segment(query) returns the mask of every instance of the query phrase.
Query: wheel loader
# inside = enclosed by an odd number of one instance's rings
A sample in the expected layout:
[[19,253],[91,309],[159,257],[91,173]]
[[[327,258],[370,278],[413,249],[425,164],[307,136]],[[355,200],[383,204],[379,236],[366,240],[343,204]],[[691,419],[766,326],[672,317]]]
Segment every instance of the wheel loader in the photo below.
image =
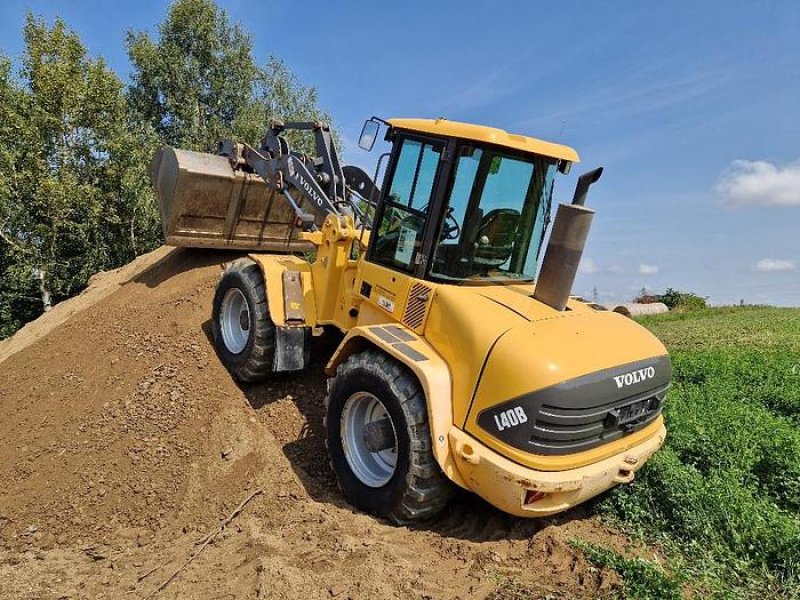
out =
[[[247,255],[226,265],[217,286],[212,309],[213,334],[218,355],[235,379],[248,383],[309,366],[311,344],[328,329],[340,330],[344,337],[326,364],[325,430],[330,461],[343,494],[355,506],[400,524],[431,517],[445,506],[457,486],[469,490],[505,512],[522,517],[540,517],[564,511],[620,483],[626,483],[666,439],[662,408],[670,380],[670,362],[663,344],[635,321],[569,295],[594,212],[585,206],[586,194],[603,169],[581,175],[571,203],[560,204],[549,228],[554,181],[580,159],[572,148],[499,129],[441,119],[371,119],[365,123],[358,146],[370,151],[382,131],[389,150],[380,156],[373,177],[356,166],[341,166],[328,124],[272,122],[259,148],[231,140],[220,141],[216,155],[161,147],[150,166],[168,245],[240,250]],[[314,136],[315,157],[291,150],[285,132]]]

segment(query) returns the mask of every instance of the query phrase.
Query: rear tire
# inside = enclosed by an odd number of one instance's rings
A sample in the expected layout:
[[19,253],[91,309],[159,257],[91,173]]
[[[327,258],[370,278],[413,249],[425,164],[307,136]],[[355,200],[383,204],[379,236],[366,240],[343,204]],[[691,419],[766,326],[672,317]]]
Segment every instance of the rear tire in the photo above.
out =
[[259,266],[251,260],[244,258],[228,264],[217,285],[212,309],[212,328],[215,346],[222,362],[236,379],[243,382],[262,381],[272,373],[273,368],[275,337],[275,326],[269,315],[264,279]]
[[[329,456],[340,487],[347,499],[358,508],[389,519],[398,525],[429,518],[441,511],[452,496],[453,486],[441,471],[433,456],[430,430],[424,393],[416,377],[404,366],[384,353],[373,348],[350,356],[338,366],[336,375],[329,380],[325,422]],[[363,430],[364,421],[375,423],[388,417],[392,428],[384,426],[384,450],[371,452]]]

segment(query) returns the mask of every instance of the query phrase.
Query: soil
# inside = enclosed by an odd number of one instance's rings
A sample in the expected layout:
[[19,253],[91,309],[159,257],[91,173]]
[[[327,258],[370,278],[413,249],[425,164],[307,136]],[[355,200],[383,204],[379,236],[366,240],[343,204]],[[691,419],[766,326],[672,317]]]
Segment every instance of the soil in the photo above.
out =
[[[96,278],[86,293],[59,306],[0,346],[0,598],[301,598],[306,599],[447,598],[594,598],[619,591],[620,581],[615,572],[594,567],[571,542],[578,538],[627,552],[629,541],[583,508],[551,519],[533,521],[508,517],[469,493],[461,493],[437,521],[412,527],[396,527],[351,508],[340,495],[327,462],[321,422],[325,383],[322,366],[338,340],[332,333],[315,340],[313,369],[258,385],[236,385],[216,357],[210,338],[209,316],[214,287],[223,263],[235,255],[161,248],[125,268]],[[201,548],[199,542],[255,490],[263,490],[162,591],[157,589]]]

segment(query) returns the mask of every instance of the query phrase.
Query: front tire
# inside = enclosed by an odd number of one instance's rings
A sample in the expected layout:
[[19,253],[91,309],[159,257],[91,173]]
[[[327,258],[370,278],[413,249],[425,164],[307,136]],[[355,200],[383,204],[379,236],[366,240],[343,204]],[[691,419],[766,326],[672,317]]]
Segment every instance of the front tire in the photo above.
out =
[[271,374],[274,360],[275,326],[269,315],[264,279],[258,264],[247,258],[234,261],[227,266],[218,283],[215,294],[212,313],[212,329],[216,350],[222,362],[236,379],[243,382],[251,382],[263,380]]
[[338,366],[336,375],[329,380],[325,422],[329,456],[340,487],[349,501],[362,510],[385,517],[398,524],[430,518],[442,510],[452,495],[453,488],[440,469],[434,458],[424,393],[417,379],[405,366],[378,350],[370,349],[350,356]]

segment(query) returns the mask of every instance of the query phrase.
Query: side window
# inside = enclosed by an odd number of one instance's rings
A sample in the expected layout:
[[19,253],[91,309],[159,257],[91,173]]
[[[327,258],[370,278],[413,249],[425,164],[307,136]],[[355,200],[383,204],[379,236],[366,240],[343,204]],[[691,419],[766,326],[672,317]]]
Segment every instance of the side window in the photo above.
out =
[[464,223],[464,219],[478,168],[483,152],[479,149],[470,149],[462,153],[457,162],[455,175],[451,193],[449,206],[452,211],[452,217],[460,228]]
[[434,142],[411,139],[403,139],[386,200],[382,218],[376,232],[377,237],[374,248],[373,261],[411,272],[416,264],[416,257],[421,248],[435,181],[444,144]]
[[[527,258],[524,268],[524,272],[531,274],[536,273],[536,268],[542,249],[543,238],[547,215],[546,214],[548,209],[551,204],[555,174],[555,169],[552,165],[539,169],[539,177],[537,181],[537,185],[543,178],[542,185],[541,199],[537,205],[536,214],[531,238],[537,245],[534,251],[528,251]],[[544,172],[543,176],[540,174]]]
[[441,148],[428,143],[414,140],[403,140],[389,195],[389,200],[396,204],[421,211],[426,210],[432,194],[433,184],[441,153]]

